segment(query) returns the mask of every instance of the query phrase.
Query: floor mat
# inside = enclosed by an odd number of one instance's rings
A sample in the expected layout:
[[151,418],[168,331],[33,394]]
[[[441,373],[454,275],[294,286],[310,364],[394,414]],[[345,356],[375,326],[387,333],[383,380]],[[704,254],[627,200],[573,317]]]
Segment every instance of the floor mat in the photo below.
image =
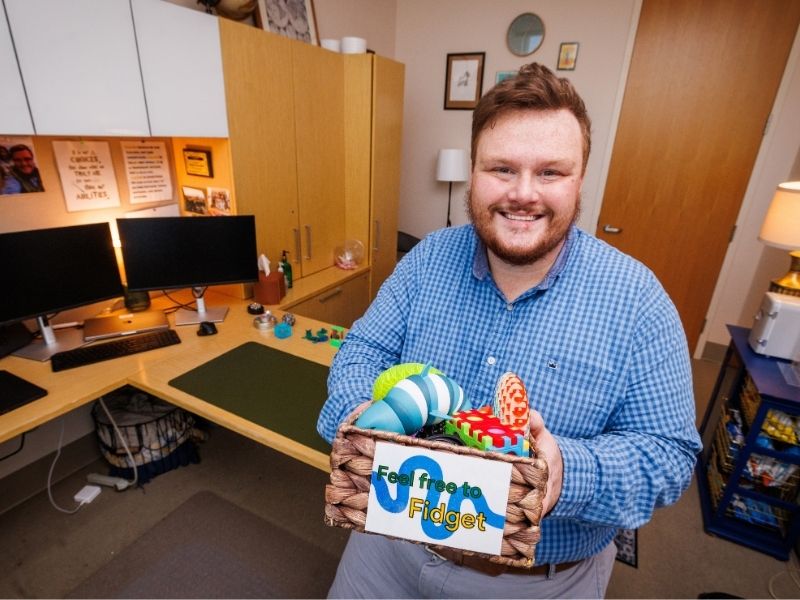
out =
[[638,530],[634,529],[620,529],[617,534],[614,541],[617,546],[617,560],[636,568],[638,567]]
[[304,540],[248,511],[210,492],[204,491],[196,494],[164,518],[71,592],[67,598],[314,598],[326,597],[340,557],[327,554]]

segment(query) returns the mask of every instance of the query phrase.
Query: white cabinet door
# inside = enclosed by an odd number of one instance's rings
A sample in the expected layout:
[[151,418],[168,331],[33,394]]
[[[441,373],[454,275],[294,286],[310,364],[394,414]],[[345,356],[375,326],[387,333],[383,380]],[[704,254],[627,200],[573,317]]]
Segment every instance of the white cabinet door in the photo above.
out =
[[0,17],[0,80],[2,84],[0,88],[0,134],[33,134],[34,130],[10,34],[7,21],[3,13]]
[[36,132],[40,135],[61,135],[148,136],[149,128],[129,0],[5,0],[7,14]]
[[228,137],[226,106],[218,19],[212,15],[159,0],[132,0],[133,15],[152,136],[213,137]]

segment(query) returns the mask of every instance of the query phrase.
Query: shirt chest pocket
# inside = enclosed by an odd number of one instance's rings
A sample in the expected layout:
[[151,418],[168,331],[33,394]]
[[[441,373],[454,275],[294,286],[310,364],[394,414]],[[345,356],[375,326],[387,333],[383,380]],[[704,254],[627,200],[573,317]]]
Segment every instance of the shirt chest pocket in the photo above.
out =
[[612,371],[597,365],[572,359],[564,359],[553,357],[545,357],[537,370],[532,388],[534,392],[530,397],[531,405],[542,413],[547,427],[552,433],[569,436],[582,437],[602,432],[616,404],[618,393],[616,389],[616,377]]

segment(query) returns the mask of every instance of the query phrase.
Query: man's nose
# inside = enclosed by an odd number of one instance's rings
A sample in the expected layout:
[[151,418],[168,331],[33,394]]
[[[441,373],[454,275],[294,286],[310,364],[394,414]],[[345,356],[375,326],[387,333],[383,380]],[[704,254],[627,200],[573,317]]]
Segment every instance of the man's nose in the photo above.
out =
[[538,191],[536,179],[532,174],[525,172],[521,172],[515,180],[508,195],[509,199],[519,202],[532,202],[536,200],[538,196]]

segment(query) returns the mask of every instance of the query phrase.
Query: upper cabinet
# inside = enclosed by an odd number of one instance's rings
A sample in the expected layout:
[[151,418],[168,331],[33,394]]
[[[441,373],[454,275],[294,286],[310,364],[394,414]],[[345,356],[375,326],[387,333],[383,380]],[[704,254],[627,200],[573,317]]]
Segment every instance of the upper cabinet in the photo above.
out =
[[36,133],[46,135],[145,136],[150,134],[130,4],[128,0],[75,0],[56,2],[49,0],[4,0],[9,23]]
[[160,0],[131,0],[131,4],[149,118],[151,136],[211,137],[228,137],[228,128],[218,19],[201,11],[191,10]]
[[12,42],[5,15],[0,15],[0,81],[4,82],[0,88],[0,134],[33,134],[34,130]]

